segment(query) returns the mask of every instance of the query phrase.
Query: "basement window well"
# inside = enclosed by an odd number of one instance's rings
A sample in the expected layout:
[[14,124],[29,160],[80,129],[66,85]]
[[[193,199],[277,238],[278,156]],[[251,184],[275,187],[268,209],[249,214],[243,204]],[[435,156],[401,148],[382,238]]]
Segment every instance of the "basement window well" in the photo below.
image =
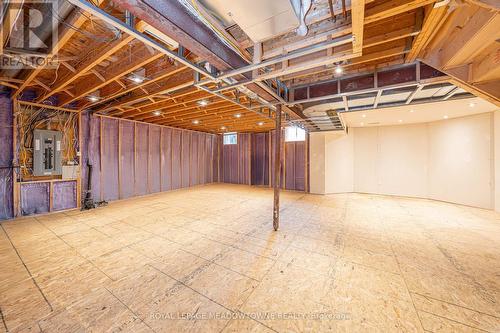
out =
[[237,133],[225,133],[223,139],[223,144],[226,145],[237,144]]
[[287,126],[289,127],[285,127],[285,142],[305,141],[305,130],[299,127],[295,126]]

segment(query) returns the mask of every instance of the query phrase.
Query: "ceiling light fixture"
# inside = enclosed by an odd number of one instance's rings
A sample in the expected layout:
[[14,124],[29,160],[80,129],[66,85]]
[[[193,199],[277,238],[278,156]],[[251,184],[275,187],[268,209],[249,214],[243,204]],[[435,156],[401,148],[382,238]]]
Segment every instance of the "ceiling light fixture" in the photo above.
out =
[[339,65],[337,65],[335,69],[335,73],[338,74],[342,74],[343,72],[343,70],[341,66]]
[[162,115],[161,114],[161,112],[159,111],[155,111],[154,110],[153,115],[158,116]]
[[87,97],[89,101],[93,102],[97,102],[99,99],[99,97],[91,95],[92,96],[89,96]]
[[362,117],[365,118],[366,118],[366,114],[363,114]]
[[191,122],[196,125],[200,123],[200,121],[196,119]]
[[144,82],[145,80],[145,78],[146,72],[144,68],[140,68],[134,72],[129,74],[127,77],[129,80],[135,83],[140,84]]
[[444,115],[446,116],[443,116],[443,119],[448,119],[448,115]]
[[226,127],[225,126],[221,126],[220,129],[222,130],[226,130]]
[[470,104],[469,102],[469,107],[471,107],[471,108],[475,106],[475,103],[471,102]]
[[209,104],[208,100],[204,99],[202,100],[201,100],[197,102],[199,104],[197,105],[203,106],[207,106]]
[[398,122],[401,123],[404,121],[400,119],[399,118]]
[[264,124],[265,123],[261,121],[256,124],[259,126],[263,126]]
[[241,118],[241,114],[239,113],[238,113],[234,115],[234,117],[239,118]]
[[138,76],[134,76],[130,79],[134,82],[139,84],[143,82],[144,80],[144,78]]

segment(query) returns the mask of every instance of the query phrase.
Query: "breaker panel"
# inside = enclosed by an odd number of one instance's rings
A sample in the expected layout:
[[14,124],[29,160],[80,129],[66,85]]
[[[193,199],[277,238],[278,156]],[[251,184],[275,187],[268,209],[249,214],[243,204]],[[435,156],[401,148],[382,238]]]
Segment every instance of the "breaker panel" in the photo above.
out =
[[42,130],[34,130],[33,137],[33,172],[34,176],[62,175],[61,149],[62,141],[62,133],[58,131]]

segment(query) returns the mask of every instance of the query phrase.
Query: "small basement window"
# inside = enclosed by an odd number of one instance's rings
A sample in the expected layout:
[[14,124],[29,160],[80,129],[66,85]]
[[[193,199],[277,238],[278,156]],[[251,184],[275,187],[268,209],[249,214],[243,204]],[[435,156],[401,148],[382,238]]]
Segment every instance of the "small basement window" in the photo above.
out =
[[304,141],[305,141],[305,130],[299,127],[295,126],[289,126],[285,128],[285,142]]
[[223,137],[223,143],[224,145],[228,145],[237,144],[237,133],[225,133]]

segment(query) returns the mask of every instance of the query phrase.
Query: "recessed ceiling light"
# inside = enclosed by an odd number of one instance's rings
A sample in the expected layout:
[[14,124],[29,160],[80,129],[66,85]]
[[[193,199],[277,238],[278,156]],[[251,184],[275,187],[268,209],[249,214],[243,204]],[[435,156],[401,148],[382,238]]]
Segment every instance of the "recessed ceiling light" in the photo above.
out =
[[260,121],[262,122],[258,122],[257,125],[259,126],[263,126],[264,124],[264,122]]
[[209,104],[208,100],[204,99],[202,100],[201,100],[197,102],[199,104],[197,105],[203,106],[207,106]]
[[469,107],[471,107],[471,108],[475,106],[475,103],[471,102],[470,104],[469,102]]
[[448,115],[444,115],[446,116],[443,116],[443,119],[448,119]]
[[196,119],[191,121],[193,122],[192,123],[196,125],[197,124],[201,123],[200,122],[200,121]]
[[137,76],[133,76],[132,78],[131,76],[131,80],[136,83],[140,83],[139,84],[143,82],[144,80],[144,78]]
[[158,116],[162,115],[161,114],[161,112],[159,111],[155,111],[154,110],[153,115]]
[[220,128],[221,130],[225,130],[227,128],[225,126],[221,126]]
[[88,100],[92,102],[96,102],[100,99],[96,96],[88,96]]
[[139,84],[144,82],[145,80],[145,72],[146,72],[144,68],[141,68],[130,74],[126,77],[130,80],[135,83]]
[[238,113],[234,115],[234,117],[239,118],[242,116],[240,115],[242,114]]
[[342,74],[343,72],[343,70],[341,66],[339,64],[337,67],[336,65],[335,72],[337,74]]

